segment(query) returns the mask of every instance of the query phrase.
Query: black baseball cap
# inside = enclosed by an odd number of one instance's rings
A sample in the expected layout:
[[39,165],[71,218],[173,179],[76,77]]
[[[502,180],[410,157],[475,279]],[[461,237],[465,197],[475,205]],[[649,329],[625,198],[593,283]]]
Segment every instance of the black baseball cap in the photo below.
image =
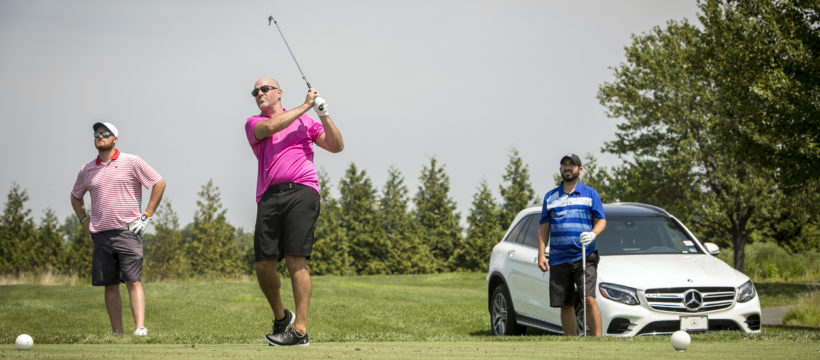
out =
[[582,166],[582,163],[580,158],[577,154],[571,153],[564,155],[561,159],[559,163],[560,164],[565,160],[563,159],[568,159],[572,160],[574,164],[580,167]]

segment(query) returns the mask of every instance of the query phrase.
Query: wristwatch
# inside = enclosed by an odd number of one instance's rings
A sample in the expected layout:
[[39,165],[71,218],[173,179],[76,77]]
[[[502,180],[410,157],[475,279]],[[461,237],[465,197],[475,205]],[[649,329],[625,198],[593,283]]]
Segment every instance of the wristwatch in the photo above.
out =
[[141,216],[140,220],[142,221],[146,221],[149,217],[147,214],[143,213]]

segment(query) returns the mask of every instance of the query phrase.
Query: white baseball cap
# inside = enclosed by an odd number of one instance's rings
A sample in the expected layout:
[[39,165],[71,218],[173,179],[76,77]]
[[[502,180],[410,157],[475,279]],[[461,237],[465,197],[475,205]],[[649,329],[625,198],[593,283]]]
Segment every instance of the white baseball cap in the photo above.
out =
[[118,131],[116,127],[112,124],[109,122],[98,122],[93,125],[92,130],[96,130],[97,128],[101,126],[106,127],[109,131],[113,133],[114,137],[118,137]]

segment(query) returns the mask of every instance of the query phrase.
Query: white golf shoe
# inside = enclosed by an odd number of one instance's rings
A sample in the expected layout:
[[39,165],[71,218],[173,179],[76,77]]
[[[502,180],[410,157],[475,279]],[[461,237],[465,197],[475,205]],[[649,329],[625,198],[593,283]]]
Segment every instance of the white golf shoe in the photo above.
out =
[[133,335],[136,336],[146,336],[148,332],[146,328],[144,327],[140,327],[135,330]]

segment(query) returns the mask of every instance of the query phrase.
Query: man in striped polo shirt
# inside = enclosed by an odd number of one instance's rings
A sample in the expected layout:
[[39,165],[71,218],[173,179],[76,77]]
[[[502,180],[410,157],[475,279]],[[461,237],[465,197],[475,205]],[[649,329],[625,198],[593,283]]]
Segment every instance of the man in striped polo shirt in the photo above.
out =
[[[105,286],[105,302],[113,334],[123,333],[122,318],[122,304],[118,284],[125,282],[129,293],[131,308],[135,323],[134,336],[144,336],[148,334],[144,324],[145,299],[141,281],[141,271],[143,258],[142,235],[152,216],[159,204],[167,184],[160,175],[138,156],[119,152],[115,147],[118,140],[118,129],[108,122],[93,124],[94,144],[98,151],[98,157],[82,167],[71,192],[71,204],[82,225],[89,231],[94,242],[92,261],[92,286]],[[142,186],[152,189],[147,207],[141,212]],[[86,192],[90,192],[91,210],[87,214],[83,199]]]
[[[594,336],[601,336],[601,315],[596,301],[595,287],[597,276],[598,257],[594,239],[604,231],[606,223],[603,207],[599,196],[596,190],[581,183],[578,179],[583,169],[580,158],[575,154],[567,154],[560,160],[560,172],[563,180],[559,186],[549,191],[544,199],[539,230],[539,257],[538,264],[542,271],[550,271],[550,281],[549,290],[551,307],[561,307],[561,320],[564,334],[573,336],[577,334],[574,306],[575,289],[578,289],[578,298],[582,297],[581,293],[582,285],[586,290],[586,305],[589,328]],[[582,256],[587,256],[586,269],[582,269]],[[545,255],[546,245],[549,244],[549,261]],[[586,245],[587,254],[582,255],[582,245]],[[582,279],[586,271],[586,285]]]

